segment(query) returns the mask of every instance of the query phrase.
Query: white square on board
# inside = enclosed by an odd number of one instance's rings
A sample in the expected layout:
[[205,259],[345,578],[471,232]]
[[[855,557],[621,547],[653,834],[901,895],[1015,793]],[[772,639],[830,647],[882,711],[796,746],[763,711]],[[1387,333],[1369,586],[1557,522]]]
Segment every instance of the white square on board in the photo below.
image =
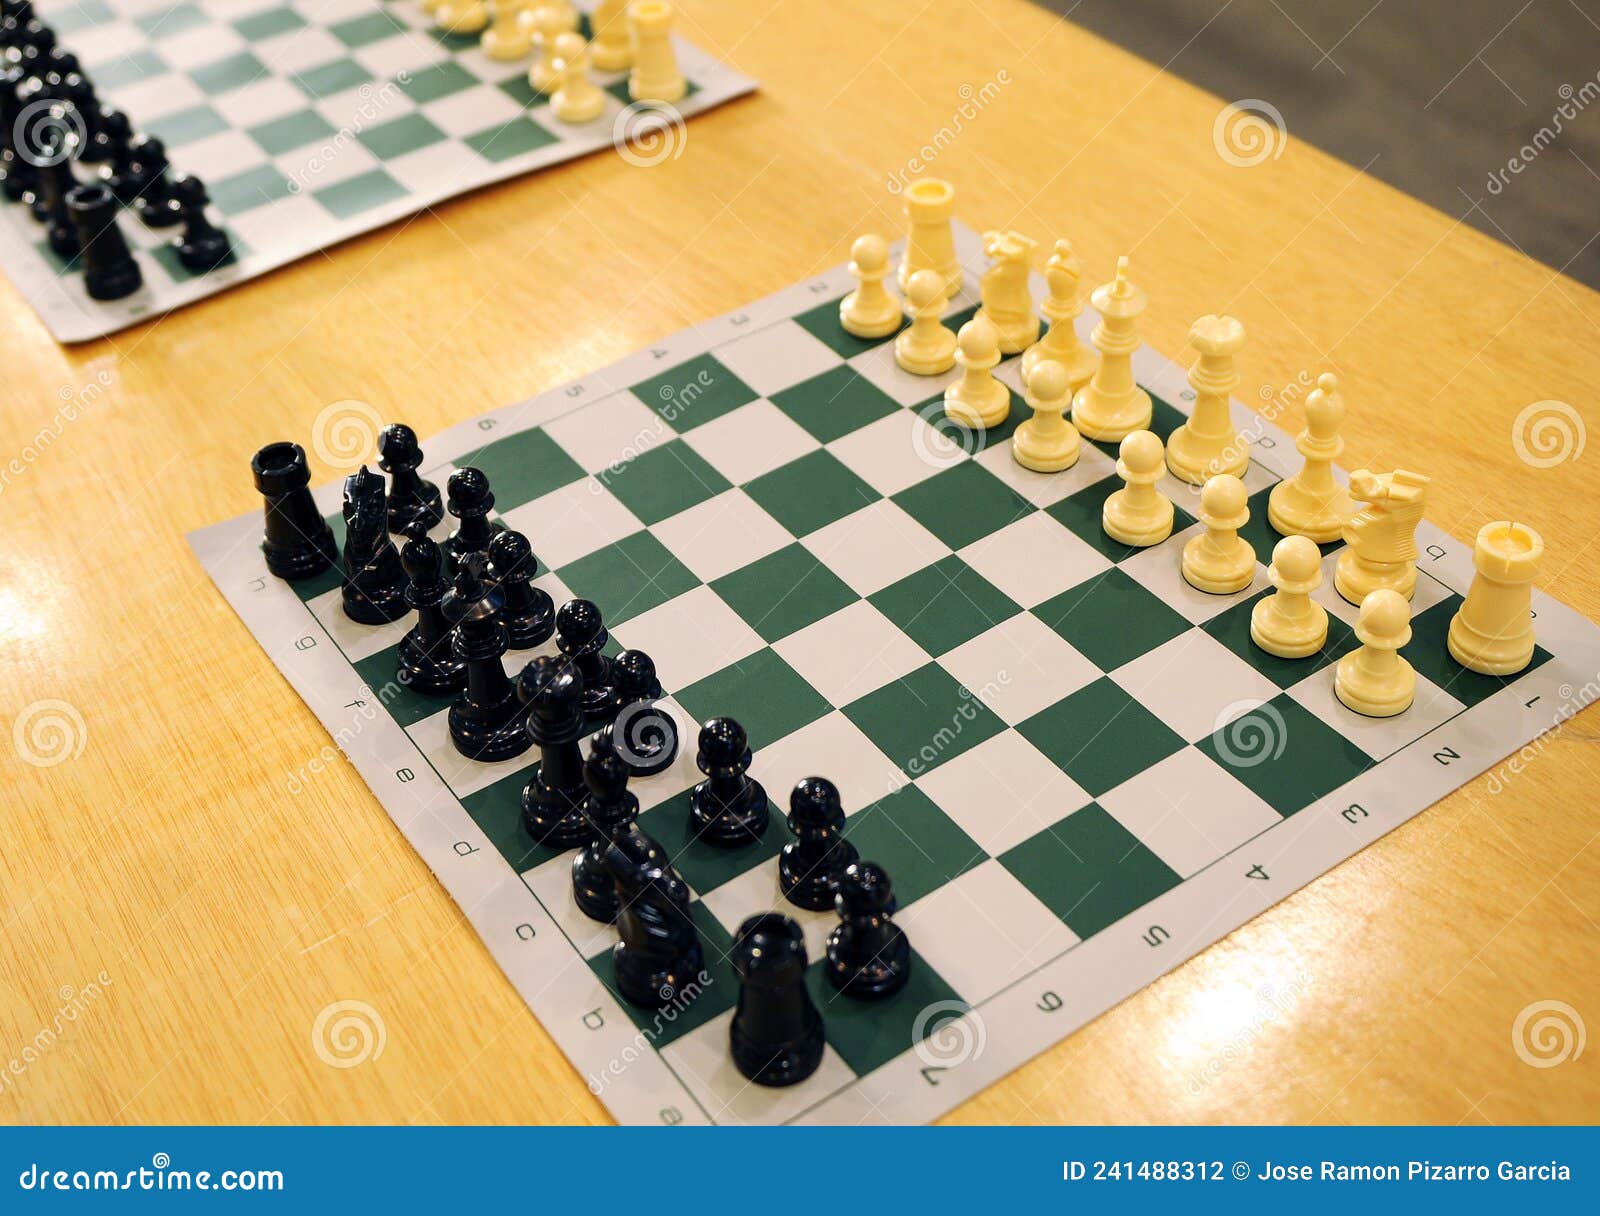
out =
[[978,540],[957,552],[965,563],[1026,609],[1037,605],[1105,571],[1113,563],[1049,515],[1035,511]]
[[998,862],[990,859],[903,909],[896,918],[915,943],[920,956],[970,1004],[984,1001],[1078,943],[1077,935]]
[[774,643],[773,650],[834,706],[843,706],[911,672],[930,661],[926,652],[870,603],[862,599]]
[[629,648],[643,650],[655,660],[658,676],[666,688],[682,689],[762,649],[764,642],[709,586],[701,585],[622,623],[613,632],[619,643]]
[[783,320],[713,349],[712,354],[758,395],[768,397],[838,366],[839,356],[793,320]]
[[930,376],[921,376],[905,371],[895,360],[892,342],[886,342],[848,360],[849,364],[865,379],[883,391],[902,406],[913,406],[942,395],[948,385],[961,375],[960,369],[956,369]]
[[1079,459],[1071,468],[1053,473],[1042,473],[1026,469],[1015,460],[1010,441],[988,445],[976,458],[983,466],[1036,507],[1045,508],[1052,506],[1075,493],[1108,477],[1115,477],[1115,461],[1088,442],[1081,443]]
[[801,543],[859,595],[870,595],[949,555],[950,549],[894,502],[884,498],[806,536]]
[[691,430],[683,440],[728,480],[737,484],[745,484],[820,447],[811,435],[769,401],[757,400]]
[[1090,803],[1090,795],[1022,736],[1006,730],[917,778],[916,786],[935,803],[990,856],[997,856]]
[[1415,699],[1412,706],[1399,715],[1387,718],[1375,718],[1360,714],[1344,705],[1334,690],[1336,665],[1330,665],[1288,689],[1290,697],[1376,760],[1381,760],[1400,748],[1417,740],[1462,711],[1465,707],[1447,692],[1421,675],[1417,675]]
[[1211,636],[1199,629],[1191,629],[1117,669],[1110,677],[1135,700],[1188,742],[1197,742],[1225,724],[1278,695],[1278,687]]
[[540,559],[551,568],[559,568],[640,530],[641,522],[592,475],[506,512],[504,518],[508,526],[527,535]]
[[448,707],[407,727],[406,732],[441,778],[459,800],[520,772],[531,773],[531,766],[537,763],[537,750],[532,748],[513,758],[492,763],[467,758],[457,751],[450,737],[448,723]]
[[792,535],[741,490],[735,487],[654,525],[652,534],[701,581],[710,582],[752,563],[792,543]]
[[588,473],[599,473],[614,466],[620,466],[674,437],[675,433],[663,419],[630,392],[623,389],[544,424],[543,430]]
[[739,1072],[729,1053],[729,1037],[733,1011],[729,1010],[661,1049],[661,1053],[719,1124],[779,1123],[794,1117],[835,1090],[851,1083],[856,1075],[830,1046],[825,1047],[823,1058],[816,1071],[804,1081],[791,1086],[776,1088],[753,1084]]
[[828,449],[833,455],[881,494],[892,495],[920,483],[965,459],[959,446],[913,411],[902,409],[879,419],[829,444]]
[[1103,672],[1063,638],[1030,613],[1021,613],[987,630],[937,659],[939,664],[1008,725],[1015,725],[1099,678]]
[[774,803],[786,814],[791,792],[799,781],[808,776],[824,775],[838,787],[846,815],[851,815],[905,784],[899,770],[842,712],[834,711],[760,750],[751,773],[763,784]]

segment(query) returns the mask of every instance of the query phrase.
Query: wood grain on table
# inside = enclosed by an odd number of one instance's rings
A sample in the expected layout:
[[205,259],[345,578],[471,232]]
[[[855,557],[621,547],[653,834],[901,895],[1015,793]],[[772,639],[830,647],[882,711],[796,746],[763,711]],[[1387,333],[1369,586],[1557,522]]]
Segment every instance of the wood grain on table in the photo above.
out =
[[[266,440],[302,439],[324,405],[353,397],[428,434],[566,380],[842,261],[860,231],[899,232],[898,206],[885,184],[916,156],[956,184],[964,221],[1072,239],[1096,283],[1125,252],[1151,297],[1145,339],[1185,363],[1187,326],[1203,312],[1230,311],[1250,330],[1239,397],[1253,403],[1324,369],[1339,372],[1349,404],[1347,467],[1407,465],[1431,474],[1429,517],[1462,541],[1507,514],[1538,527],[1550,547],[1539,587],[1600,617],[1598,452],[1536,470],[1516,457],[1511,424],[1530,402],[1564,401],[1593,424],[1600,392],[1600,296],[1295,140],[1253,167],[1219,157],[1212,132],[1223,103],[1019,0],[915,2],[683,0],[683,32],[763,83],[763,92],[689,124],[683,156],[646,169],[607,154],[472,195],[110,340],[61,349],[10,286],[0,286],[0,686],[6,731],[37,702],[63,701],[84,723],[61,763],[36,768],[0,737],[4,832],[0,855],[0,1120],[22,1122],[598,1122],[607,1115],[496,968],[469,925],[342,758],[294,782],[331,742],[200,571],[183,534],[258,507],[247,459]],[[1512,1122],[1592,1119],[1600,1106],[1600,1051],[1538,1069],[1513,1050],[1512,1023],[1531,1002],[1558,1000],[1600,1025],[1600,882],[1599,717],[1591,710],[1564,724],[1515,774],[1480,778],[955,1111],[949,1121]],[[326,1066],[311,1047],[318,1012],[340,1000],[366,1001],[382,1014],[382,1054],[353,1069]],[[1276,421],[1292,432],[1301,426],[1297,394]]]

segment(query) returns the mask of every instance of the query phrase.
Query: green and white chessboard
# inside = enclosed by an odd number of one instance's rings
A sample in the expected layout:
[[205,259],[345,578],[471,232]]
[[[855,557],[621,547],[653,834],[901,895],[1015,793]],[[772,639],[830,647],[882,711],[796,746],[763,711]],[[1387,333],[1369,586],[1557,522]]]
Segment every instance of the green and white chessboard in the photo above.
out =
[[[498,63],[481,54],[475,36],[454,36],[433,30],[419,0],[39,0],[37,10],[81,61],[105,101],[126,111],[136,127],[164,139],[176,172],[194,172],[208,183],[215,217],[234,238],[236,260],[198,276],[184,269],[169,246],[177,229],[151,230],[125,211],[120,224],[144,271],[145,287],[125,300],[103,303],[88,299],[79,270],[67,267],[48,247],[42,227],[19,205],[0,210],[0,265],[62,341],[86,341],[199,299],[471,189],[614,145],[622,132],[640,130],[636,109],[629,109],[625,73],[595,75],[610,95],[603,117],[579,126],[560,123],[527,82],[528,61]],[[679,122],[754,89],[755,83],[680,38],[676,50],[691,91],[635,155],[647,161],[683,153]]]
[[[1463,671],[1446,654],[1445,629],[1472,577],[1471,548],[1425,523],[1410,659],[1420,673],[1415,707],[1390,721],[1359,718],[1334,698],[1332,661],[1351,645],[1355,610],[1333,594],[1328,545],[1329,650],[1313,660],[1281,662],[1252,648],[1247,622],[1266,570],[1245,593],[1219,598],[1190,589],[1177,570],[1191,517],[1160,547],[1132,552],[1100,532],[1101,503],[1118,482],[1109,450],[1087,443],[1073,470],[1045,476],[1018,467],[1006,441],[1026,407],[986,436],[941,432],[939,395],[950,377],[914,378],[896,368],[888,343],[859,342],[838,328],[837,304],[852,282],[842,267],[523,403],[459,425],[425,445],[435,480],[468,463],[488,472],[501,519],[530,536],[551,595],[591,597],[605,610],[617,644],[653,655],[690,744],[670,771],[636,783],[643,828],[665,845],[692,888],[710,979],[689,1006],[662,1015],[626,1007],[612,991],[608,954],[615,931],[587,920],[571,903],[567,857],[533,846],[519,824],[518,799],[533,760],[488,765],[465,761],[448,744],[444,708],[395,684],[395,647],[406,626],[362,627],[343,617],[334,573],[296,589],[265,574],[258,513],[212,527],[191,538],[207,571],[473,922],[512,982],[617,1119],[629,1122],[924,1121],[947,1110],[1549,729],[1600,690],[1600,628],[1543,594],[1535,597],[1541,645],[1529,670],[1508,682]],[[886,1002],[855,1003],[824,984],[815,964],[834,918],[789,907],[777,893],[775,855],[789,835],[780,815],[794,781],[817,772],[839,784],[859,851],[891,871],[916,959],[910,987]],[[818,1074],[789,1091],[748,1086],[729,1060],[727,1041],[736,984],[725,959],[738,923],[775,906],[803,924],[830,1046]],[[695,725],[721,713],[743,721],[757,750],[753,770],[779,805],[761,844],[730,853],[690,840],[686,818]],[[1236,402],[1236,421],[1253,436],[1249,538],[1267,559],[1266,492],[1299,461],[1286,435]],[[1165,437],[1188,408],[1183,369],[1146,348],[1135,359],[1137,377],[1158,399],[1154,428]],[[961,228],[957,244],[969,269],[982,265],[975,235]],[[327,485],[317,501],[333,514],[340,486]],[[974,277],[951,314],[971,312]],[[1194,492],[1168,481],[1180,512]]]

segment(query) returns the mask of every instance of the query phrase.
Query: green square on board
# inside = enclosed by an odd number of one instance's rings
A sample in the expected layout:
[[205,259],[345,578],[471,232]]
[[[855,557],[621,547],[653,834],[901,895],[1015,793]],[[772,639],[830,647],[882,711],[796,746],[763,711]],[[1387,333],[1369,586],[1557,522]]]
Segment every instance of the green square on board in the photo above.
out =
[[458,467],[475,467],[487,476],[495,499],[495,508],[502,514],[583,478],[583,469],[542,429],[533,427],[494,441],[455,462]]
[[676,438],[649,449],[600,477],[608,490],[647,525],[653,525],[705,501],[730,488],[726,479],[690,446]]
[[392,160],[442,141],[447,138],[446,133],[420,113],[413,113],[360,131],[358,138],[380,161]]
[[862,858],[882,865],[889,872],[898,905],[904,908],[987,860],[989,855],[915,785],[908,785],[849,816],[844,835],[856,846]]
[[841,365],[772,395],[771,401],[822,444],[830,443],[878,419],[895,413],[901,408],[896,401],[850,366]]
[[930,663],[842,708],[847,718],[908,775],[919,776],[1005,730],[1005,724],[978,699],[936,663]]
[[862,339],[850,334],[842,328],[839,318],[843,296],[837,296],[795,317],[795,322],[844,359],[850,359],[867,352],[884,343],[894,341],[895,333],[878,339]]
[[976,461],[964,460],[893,496],[893,501],[952,549],[959,549],[999,530],[1032,512],[1034,508],[1024,498]]
[[[833,707],[772,649],[765,648],[677,692],[675,698],[692,718],[703,723],[716,716],[732,716],[746,729],[752,748],[758,751],[829,713]],[[786,797],[788,791],[773,791],[777,797]]]
[[870,602],[932,656],[941,655],[1019,613],[1021,607],[953,554],[868,597]]
[[612,627],[661,605],[701,584],[649,531],[640,531],[573,562],[556,573],[577,597],[586,598],[601,606],[608,626]]
[[655,375],[632,386],[631,392],[680,434],[702,424],[723,416],[757,398],[758,394],[710,354],[704,354]]
[[913,948],[910,974],[905,987],[892,996],[875,1000],[860,1000],[841,994],[826,977],[823,961],[815,961],[806,971],[806,985],[823,1017],[826,1040],[857,1075],[866,1075],[915,1046],[919,1028],[924,1038],[951,1018],[927,1016],[930,1009],[949,1010],[953,1016],[965,1006],[959,995]]
[[1036,616],[1107,673],[1150,651],[1191,628],[1190,622],[1119,568],[1113,568],[1031,609]]
[[277,156],[327,139],[336,134],[336,128],[315,110],[307,108],[246,129],[246,133],[270,156]]
[[1270,654],[1255,645],[1251,637],[1251,618],[1255,605],[1274,594],[1275,590],[1267,589],[1245,601],[1231,607],[1205,623],[1201,628],[1229,650],[1282,689],[1286,689],[1317,673],[1359,645],[1350,626],[1333,613],[1328,613],[1328,638],[1317,654],[1299,659],[1283,659]]
[[1527,667],[1512,676],[1502,677],[1475,672],[1460,665],[1448,651],[1448,634],[1450,623],[1463,603],[1462,597],[1453,594],[1412,619],[1413,638],[1402,653],[1418,672],[1460,702],[1470,708],[1540,666],[1552,656],[1537,644]]
[[708,893],[750,869],[775,857],[790,837],[780,811],[771,805],[770,790],[768,826],[760,838],[735,848],[721,848],[698,838],[694,833],[690,817],[691,790],[685,791],[639,815],[639,827],[662,847],[671,863],[696,892]]
[[242,50],[212,63],[190,70],[190,78],[208,95],[219,95],[252,83],[269,75],[268,68],[249,50]]
[[712,582],[711,589],[767,642],[774,642],[824,618],[855,601],[856,594],[802,545],[792,544]]
[[497,164],[534,151],[557,142],[558,137],[532,119],[524,116],[512,119],[502,124],[468,136],[463,141],[486,160]]
[[[1295,814],[1376,764],[1363,750],[1286,694],[1280,694],[1197,743],[1197,747],[1285,817]],[[1272,748],[1252,748],[1247,755],[1240,755],[1224,735],[1269,741]]]
[[876,491],[825,449],[819,449],[755,479],[744,487],[748,495],[795,537],[805,536],[881,498]]
[[406,196],[407,192],[403,186],[382,169],[374,169],[368,172],[313,192],[313,196],[337,219],[343,220],[352,218]]
[[492,785],[461,798],[461,802],[475,823],[516,872],[525,873],[559,856],[561,851],[536,844],[523,826],[521,804],[522,791],[535,770],[536,760],[527,766],[515,768]]
[[1183,740],[1111,679],[1102,677],[1017,725],[1017,731],[1094,797],[1106,792],[1186,746]]

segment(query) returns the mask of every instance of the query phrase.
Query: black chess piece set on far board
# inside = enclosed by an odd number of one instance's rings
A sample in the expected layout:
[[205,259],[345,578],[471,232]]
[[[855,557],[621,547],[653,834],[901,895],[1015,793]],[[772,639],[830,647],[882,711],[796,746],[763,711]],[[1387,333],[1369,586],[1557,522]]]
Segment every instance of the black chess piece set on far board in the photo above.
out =
[[[539,762],[522,793],[522,824],[534,843],[576,853],[572,865],[573,902],[591,919],[616,925],[619,939],[612,954],[617,992],[631,1003],[655,1010],[693,999],[706,964],[687,885],[660,844],[636,826],[640,804],[627,783],[666,770],[679,751],[678,725],[655,704],[664,696],[652,659],[636,649],[607,655],[609,636],[597,604],[578,598],[557,607],[534,581],[538,562],[526,537],[489,518],[495,501],[486,474],[469,466],[452,471],[443,494],[417,472],[424,458],[412,428],[393,423],[378,438],[379,463],[390,479],[362,467],[344,482],[344,553],[312,499],[305,451],[297,444],[278,441],[259,450],[251,462],[255,484],[266,500],[262,550],[271,574],[293,583],[340,566],[342,611],[354,621],[376,626],[415,616],[397,649],[396,682],[421,695],[449,699],[448,732],[455,749],[470,759],[501,762],[538,747]],[[897,908],[889,875],[849,843],[839,791],[824,777],[806,777],[791,792],[786,823],[793,835],[778,857],[779,889],[797,908],[838,911],[822,971],[839,994],[865,1002],[890,997],[905,987],[913,962],[909,942],[892,917]],[[740,989],[729,1035],[732,1059],[746,1078],[768,1087],[796,1084],[816,1071],[824,1052],[823,1019],[805,984],[808,954],[796,921],[769,910],[742,923],[730,956]],[[769,796],[749,772],[753,756],[744,727],[729,717],[708,720],[698,734],[696,764],[704,777],[688,799],[692,847],[738,849],[759,841],[769,826]],[[508,651],[538,648],[553,638],[558,654],[537,654],[513,681],[502,663]],[[444,541],[429,537],[449,513],[457,523]],[[390,533],[407,538],[398,550]]]
[[0,185],[7,200],[27,206],[44,228],[51,250],[69,266],[82,266],[87,295],[99,301],[121,299],[140,289],[144,277],[117,222],[120,210],[129,208],[151,229],[183,226],[171,244],[180,264],[193,273],[208,272],[229,261],[233,252],[228,236],[207,217],[208,194],[200,178],[173,175],[164,145],[154,136],[136,134],[127,114],[102,103],[74,53],[58,44],[53,29],[35,16],[31,0],[0,0]]

